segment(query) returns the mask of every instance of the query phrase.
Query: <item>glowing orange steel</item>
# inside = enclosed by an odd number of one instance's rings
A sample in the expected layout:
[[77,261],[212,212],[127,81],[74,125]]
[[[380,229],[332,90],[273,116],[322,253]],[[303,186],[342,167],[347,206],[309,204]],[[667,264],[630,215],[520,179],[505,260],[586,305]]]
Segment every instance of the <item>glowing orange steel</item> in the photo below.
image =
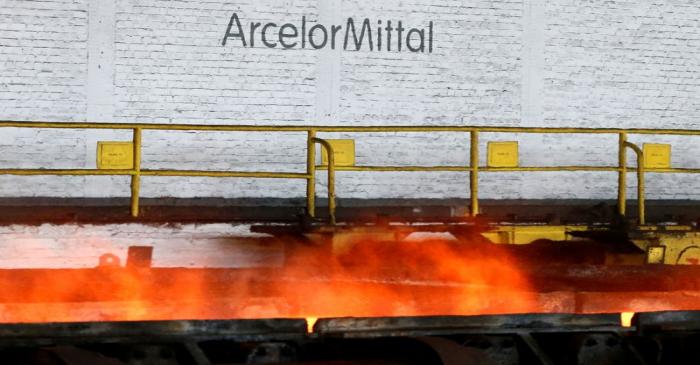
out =
[[626,327],[628,328],[632,326],[632,320],[635,314],[634,312],[625,312],[621,313],[621,325],[622,327]]
[[320,317],[359,316],[399,316],[510,313],[526,310],[531,301],[528,297],[529,287],[513,261],[495,246],[487,251],[471,250],[467,244],[438,240],[393,243],[381,242],[366,242],[356,245],[339,255],[324,255],[315,250],[304,250],[293,253],[281,281],[275,289],[282,297],[295,303],[300,312],[292,315]]
[[307,326],[307,332],[309,333],[313,333],[314,331],[314,326],[317,321],[318,321],[318,317],[308,317],[306,318]]
[[375,316],[465,315],[492,313],[523,313],[534,309],[532,293],[525,278],[510,257],[496,246],[488,249],[471,249],[469,244],[443,240],[426,240],[411,242],[360,242],[337,255],[324,248],[308,247],[288,250],[286,266],[281,269],[270,269],[231,271],[171,270],[166,274],[158,274],[158,270],[127,270],[120,268],[36,272],[9,270],[0,273],[0,307],[0,322],[10,322],[199,319],[258,318],[285,317],[309,318],[309,327],[318,317]]

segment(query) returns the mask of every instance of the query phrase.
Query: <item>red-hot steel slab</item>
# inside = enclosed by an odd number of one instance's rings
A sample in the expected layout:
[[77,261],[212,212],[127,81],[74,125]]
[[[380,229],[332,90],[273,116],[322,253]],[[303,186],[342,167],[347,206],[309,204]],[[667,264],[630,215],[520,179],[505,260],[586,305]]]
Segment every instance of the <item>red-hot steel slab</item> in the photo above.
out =
[[401,316],[500,314],[512,313],[601,313],[682,310],[700,310],[700,268],[674,266],[619,266],[615,267],[569,266],[567,271],[556,265],[521,267],[520,272],[527,282],[523,288],[504,285],[500,278],[492,277],[478,283],[427,278],[420,272],[407,272],[385,276],[378,273],[357,274],[351,277],[330,273],[322,268],[316,268],[304,274],[277,269],[256,270],[208,269],[138,269],[106,268],[71,270],[0,270],[0,321],[5,323],[18,322],[47,322],[259,318],[286,317]]

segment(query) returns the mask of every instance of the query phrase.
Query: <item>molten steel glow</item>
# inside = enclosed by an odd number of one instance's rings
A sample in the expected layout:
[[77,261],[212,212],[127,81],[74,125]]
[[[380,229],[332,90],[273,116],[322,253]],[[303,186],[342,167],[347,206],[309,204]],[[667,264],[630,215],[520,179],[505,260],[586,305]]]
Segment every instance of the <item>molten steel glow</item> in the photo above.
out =
[[635,312],[625,312],[621,313],[621,325],[622,327],[626,327],[628,328],[632,326],[632,320],[634,316]]
[[489,251],[470,250],[468,245],[442,240],[391,243],[383,242],[365,242],[355,245],[339,254],[325,254],[313,249],[305,249],[292,253],[281,280],[273,285],[273,291],[293,304],[299,312],[290,314],[294,316],[332,317],[353,316],[393,316],[454,315],[496,313],[512,313],[529,309],[530,300],[528,283],[508,256],[495,246]]
[[285,268],[248,270],[212,269],[142,269],[104,268],[81,270],[0,270],[0,304],[0,321],[7,322],[200,319],[258,318],[286,317],[309,318],[311,328],[316,317],[371,316],[469,315],[491,313],[520,313],[534,310],[532,292],[526,279],[509,256],[495,245],[489,249],[474,250],[467,244],[444,240],[406,242],[362,242],[345,248],[339,253],[333,253],[330,248],[306,247],[288,251]]
[[313,333],[314,331],[314,326],[318,319],[317,317],[308,317],[306,318],[307,326],[307,332],[309,333]]

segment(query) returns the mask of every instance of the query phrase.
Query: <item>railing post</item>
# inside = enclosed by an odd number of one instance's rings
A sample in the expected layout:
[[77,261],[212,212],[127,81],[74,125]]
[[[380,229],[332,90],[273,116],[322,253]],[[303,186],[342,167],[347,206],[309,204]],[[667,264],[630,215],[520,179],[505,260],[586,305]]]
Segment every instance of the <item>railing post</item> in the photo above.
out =
[[639,225],[646,225],[645,210],[645,178],[644,155],[640,153],[640,160],[637,172],[638,174],[638,205]]
[[139,203],[140,185],[141,163],[142,128],[135,128],[133,131],[133,173],[131,177],[131,214],[135,219],[139,214]]
[[320,144],[326,151],[328,158],[328,193],[329,215],[329,220],[331,225],[336,225],[336,212],[335,189],[335,161],[334,150],[332,146],[328,141],[314,137],[313,141]]
[[313,219],[315,216],[315,190],[316,176],[315,178],[316,170],[316,156],[315,145],[316,131],[312,129],[307,131],[307,194],[307,215]]
[[645,174],[644,157],[643,150],[633,143],[625,142],[625,146],[630,148],[636,153],[637,157],[637,177],[638,181],[637,186],[638,203],[638,207],[639,225],[646,225],[645,212]]
[[619,169],[618,178],[618,211],[619,215],[624,217],[626,214],[626,199],[627,157],[626,151],[627,145],[627,132],[619,132],[618,161],[619,159],[618,165]]
[[479,212],[478,188],[479,180],[479,140],[478,131],[475,130],[471,131],[470,146],[470,212],[472,217],[478,216]]

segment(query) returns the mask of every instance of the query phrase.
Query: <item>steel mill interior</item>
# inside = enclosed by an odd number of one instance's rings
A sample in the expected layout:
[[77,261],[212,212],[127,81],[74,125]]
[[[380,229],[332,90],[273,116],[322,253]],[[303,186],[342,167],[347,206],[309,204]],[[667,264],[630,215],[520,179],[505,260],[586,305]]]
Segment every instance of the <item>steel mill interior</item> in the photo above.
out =
[[501,365],[694,364],[700,362],[700,83],[700,5],[697,1],[547,0],[285,0],[0,0],[0,365],[230,365],[234,364],[385,365]]

